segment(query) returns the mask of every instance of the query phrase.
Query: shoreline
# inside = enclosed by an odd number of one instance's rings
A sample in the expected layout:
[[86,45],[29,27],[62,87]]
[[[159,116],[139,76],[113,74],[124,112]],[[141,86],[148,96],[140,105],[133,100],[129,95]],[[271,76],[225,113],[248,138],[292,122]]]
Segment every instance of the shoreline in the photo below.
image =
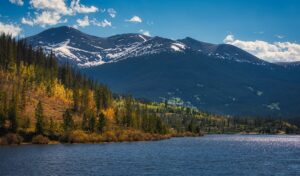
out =
[[[19,141],[17,139],[21,137],[17,134],[9,134],[8,140],[4,137],[0,138],[0,146],[7,146],[30,145],[44,145],[67,144],[98,144],[111,143],[134,142],[141,142],[167,140],[167,139],[183,137],[200,137],[204,135],[202,134],[197,134],[191,133],[187,132],[189,133],[173,134],[164,134],[166,135],[158,134],[145,133],[139,134],[129,134],[129,135],[125,137],[119,136],[115,137],[117,136],[112,137],[112,136],[106,137],[98,135],[99,136],[93,136],[96,134],[85,134],[84,133],[85,137],[79,136],[83,134],[76,134],[75,136],[69,135],[71,136],[60,136],[59,140],[53,140],[50,139],[46,136],[39,135],[34,137],[30,140],[24,141],[23,140]],[[36,138],[40,138],[38,140],[34,139]]]
[[118,143],[122,143],[141,142],[145,142],[158,141],[167,140],[173,138],[179,138],[192,137],[190,138],[199,137],[203,137],[207,135],[258,135],[256,136],[264,135],[281,136],[300,135],[298,134],[284,134],[280,133],[276,134],[272,134],[252,133],[246,133],[240,132],[242,133],[225,133],[221,134],[215,133],[197,134],[191,134],[193,133],[182,135],[184,134],[172,134],[164,135],[164,137],[160,136],[158,138],[154,138],[147,140],[130,140],[114,141],[110,141],[90,142],[63,142],[55,140],[51,140],[47,143],[42,144],[42,143],[24,142],[19,143],[21,144],[0,144],[0,148],[2,146],[17,146],[36,145],[56,145],[63,144],[61,145],[68,144],[72,145],[75,144],[101,144]]

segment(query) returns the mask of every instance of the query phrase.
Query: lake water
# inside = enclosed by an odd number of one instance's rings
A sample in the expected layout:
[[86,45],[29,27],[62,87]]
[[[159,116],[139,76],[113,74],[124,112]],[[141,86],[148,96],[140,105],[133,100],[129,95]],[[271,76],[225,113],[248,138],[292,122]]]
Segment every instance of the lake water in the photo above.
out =
[[45,175],[81,175],[85,176],[94,175],[168,175],[226,175],[230,176],[253,175],[263,176],[276,175],[289,176],[291,175],[300,176],[300,136],[250,135],[208,135],[204,137],[190,138],[173,138],[169,140],[149,142],[117,143],[103,144],[49,145],[4,146],[0,148],[0,176],[9,175],[13,176],[24,175],[36,176]]

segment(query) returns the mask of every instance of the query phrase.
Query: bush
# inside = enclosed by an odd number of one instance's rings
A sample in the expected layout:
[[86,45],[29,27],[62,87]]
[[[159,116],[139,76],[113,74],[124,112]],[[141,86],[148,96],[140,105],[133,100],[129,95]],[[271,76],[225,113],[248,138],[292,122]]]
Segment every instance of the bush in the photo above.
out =
[[38,135],[38,136],[33,137],[32,142],[34,144],[48,144],[49,142],[49,141],[48,137],[46,137],[42,135]]
[[128,134],[128,137],[129,141],[144,141],[145,139],[144,134],[137,132],[132,132]]
[[90,134],[84,133],[86,132],[79,130],[75,130],[77,131],[72,131],[64,134],[64,135],[61,136],[60,141],[66,143],[94,143],[103,142],[104,140],[102,136],[98,134],[94,133]]
[[88,137],[88,141],[92,143],[96,143],[103,142],[104,139],[103,138],[101,135],[94,133],[92,135],[91,133]]
[[80,130],[75,130],[77,131],[72,131],[64,134],[60,139],[61,142],[70,143],[83,143],[88,142],[88,136],[85,132]]
[[105,143],[106,142],[117,142],[118,140],[114,132],[109,131],[107,132],[103,135]]
[[17,134],[11,133],[9,133],[2,137],[1,142],[0,144],[3,145],[18,145],[22,143],[23,139],[22,137]]

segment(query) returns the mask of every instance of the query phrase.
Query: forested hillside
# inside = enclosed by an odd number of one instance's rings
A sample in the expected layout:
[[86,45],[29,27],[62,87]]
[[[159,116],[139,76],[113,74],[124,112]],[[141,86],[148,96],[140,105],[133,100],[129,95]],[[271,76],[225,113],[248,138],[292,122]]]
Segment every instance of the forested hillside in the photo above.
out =
[[34,49],[23,40],[16,40],[9,36],[1,35],[0,40],[0,133],[1,137],[0,144],[9,144],[25,142],[46,143],[50,141],[72,142],[97,142],[151,140],[164,139],[172,136],[197,135],[204,133],[254,132],[259,133],[295,133],[299,129],[295,125],[279,120],[271,120],[247,118],[242,119],[218,116],[202,112],[196,109],[168,105],[168,103],[162,104],[137,100],[129,96],[114,95],[109,88],[84,76],[68,64],[58,65],[53,53],[45,55],[41,49]]
[[26,38],[27,42],[36,48],[42,47],[45,52],[49,54],[53,51],[59,63],[68,62],[95,80],[108,85],[113,92],[123,94],[130,94],[136,98],[143,98],[160,103],[166,99],[171,103],[174,99],[178,100],[177,105],[194,107],[218,114],[234,116],[246,116],[284,118],[298,118],[300,113],[300,67],[296,64],[283,66],[275,63],[269,63],[237,47],[226,44],[215,44],[203,42],[188,37],[180,40],[176,40],[165,38],[159,36],[151,37],[136,33],[120,34],[108,37],[97,37],[68,26],[61,26],[47,29],[35,35]]

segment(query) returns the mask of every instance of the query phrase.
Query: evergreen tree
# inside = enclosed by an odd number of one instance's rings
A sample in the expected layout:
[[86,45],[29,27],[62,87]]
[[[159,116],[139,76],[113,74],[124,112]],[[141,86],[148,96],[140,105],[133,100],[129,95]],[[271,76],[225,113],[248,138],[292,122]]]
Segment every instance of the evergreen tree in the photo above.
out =
[[89,119],[89,130],[90,132],[94,132],[95,131],[96,123],[96,118],[94,114],[95,113],[91,113]]
[[88,129],[88,112],[84,112],[82,118],[82,127],[81,125],[82,130],[87,131]]
[[43,109],[41,101],[39,101],[36,107],[35,112],[36,125],[36,129],[35,129],[37,134],[44,134],[44,129],[45,131],[44,124],[44,118]]
[[133,112],[133,100],[131,96],[127,96],[126,98],[125,96],[125,107],[126,113],[125,115],[123,124],[129,127],[132,127],[133,121],[133,116],[132,118]]
[[0,130],[2,127],[3,129],[5,125],[5,121],[7,118],[7,94],[6,92],[0,92]]
[[18,128],[17,115],[17,102],[14,96],[13,96],[12,100],[10,102],[8,113],[8,118],[10,122],[10,130],[14,132],[16,132]]
[[101,113],[100,112],[97,126],[97,130],[101,133],[105,132],[104,131],[104,129],[106,125],[106,119],[103,113]]
[[79,110],[79,104],[80,98],[79,91],[76,87],[73,92],[73,108],[74,112],[78,112]]
[[0,130],[4,128],[5,118],[5,116],[3,112],[1,110],[0,113]]
[[68,131],[73,129],[74,123],[72,116],[71,111],[72,110],[68,109],[64,112],[63,117],[63,127],[65,131]]
[[52,136],[54,135],[55,131],[55,126],[53,118],[51,116],[50,120],[49,131],[49,135]]

